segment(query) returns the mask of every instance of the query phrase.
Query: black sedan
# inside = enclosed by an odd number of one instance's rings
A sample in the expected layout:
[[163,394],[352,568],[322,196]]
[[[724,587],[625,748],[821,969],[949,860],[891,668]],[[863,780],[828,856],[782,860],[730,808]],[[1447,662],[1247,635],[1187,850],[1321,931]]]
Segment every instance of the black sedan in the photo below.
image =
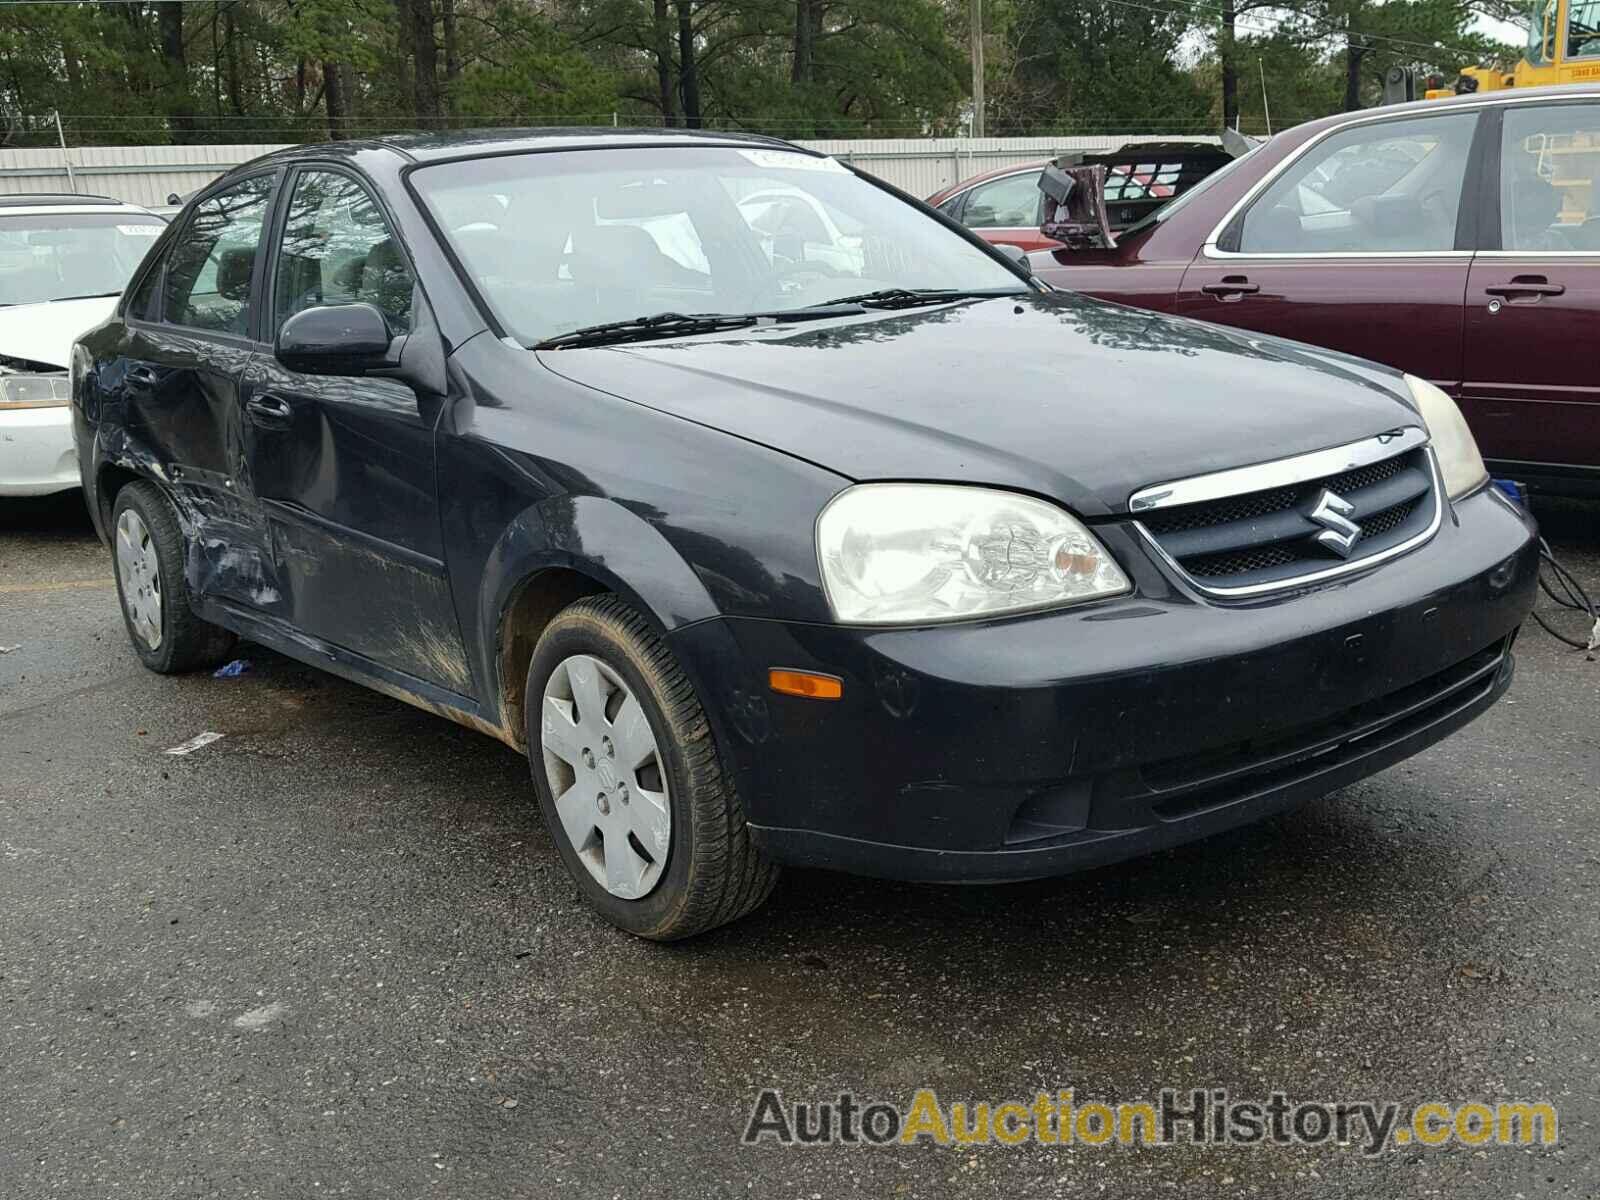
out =
[[72,383],[77,443],[89,506],[112,551],[129,637],[150,669],[173,673],[219,662],[242,636],[483,731],[525,752],[550,830],[580,889],[611,922],[647,938],[680,938],[739,917],[764,900],[783,862],[953,882],[1037,877],[1116,860],[1257,818],[1390,765],[1461,727],[1508,687],[1513,637],[1532,603],[1537,556],[1530,519],[1491,485],[1454,403],[1426,382],[1326,351],[1060,294],[930,209],[827,158],[759,137],[570,131],[425,136],[293,149],[244,164],[195,197],[152,250],[112,317],[75,346]]

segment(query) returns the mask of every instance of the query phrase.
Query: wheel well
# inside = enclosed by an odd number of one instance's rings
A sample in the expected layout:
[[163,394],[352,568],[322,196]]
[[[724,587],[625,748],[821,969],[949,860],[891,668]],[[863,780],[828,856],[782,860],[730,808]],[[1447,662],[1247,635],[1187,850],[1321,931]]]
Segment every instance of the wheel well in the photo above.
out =
[[113,511],[116,497],[122,488],[144,477],[123,467],[107,464],[100,469],[96,491],[102,527],[109,532],[111,528],[111,515]]
[[609,589],[594,578],[566,568],[552,568],[537,573],[522,583],[501,615],[498,638],[502,725],[520,747],[525,745],[526,674],[535,646],[548,623],[571,603],[585,596],[604,593]]

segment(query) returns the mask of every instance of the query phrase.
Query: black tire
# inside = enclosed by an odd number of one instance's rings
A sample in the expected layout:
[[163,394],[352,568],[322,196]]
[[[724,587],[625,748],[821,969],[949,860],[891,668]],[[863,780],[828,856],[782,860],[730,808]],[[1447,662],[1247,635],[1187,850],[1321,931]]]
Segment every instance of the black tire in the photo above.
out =
[[[140,481],[127,484],[115,495],[111,525],[113,564],[121,610],[132,646],[147,669],[163,674],[175,674],[218,665],[226,660],[237,640],[233,633],[198,618],[193,611],[184,568],[185,541],[169,499],[152,483]],[[157,644],[153,646],[136,629],[125,587],[124,573],[118,561],[118,531],[124,511],[132,510],[143,524],[157,568],[161,629]]]
[[[611,923],[636,936],[664,942],[686,938],[739,919],[762,904],[776,885],[780,870],[760,853],[749,837],[742,807],[718,751],[710,726],[695,690],[667,646],[638,612],[614,594],[580,599],[557,615],[545,629],[532,655],[527,676],[526,729],[534,785],[547,826],[569,871],[589,902]],[[671,812],[671,838],[666,861],[652,890],[639,899],[624,899],[610,893],[584,865],[562,825],[545,768],[540,733],[545,685],[560,664],[577,654],[595,657],[616,674],[639,701],[655,738]]]

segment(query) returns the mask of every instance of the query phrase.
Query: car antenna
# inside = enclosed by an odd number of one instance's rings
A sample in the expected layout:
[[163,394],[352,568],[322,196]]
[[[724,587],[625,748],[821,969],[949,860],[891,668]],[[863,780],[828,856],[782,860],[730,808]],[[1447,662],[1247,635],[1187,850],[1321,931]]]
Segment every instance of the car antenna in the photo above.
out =
[[1258,57],[1258,69],[1260,76],[1266,132],[1269,139],[1272,135],[1270,115],[1264,69],[1263,60]]

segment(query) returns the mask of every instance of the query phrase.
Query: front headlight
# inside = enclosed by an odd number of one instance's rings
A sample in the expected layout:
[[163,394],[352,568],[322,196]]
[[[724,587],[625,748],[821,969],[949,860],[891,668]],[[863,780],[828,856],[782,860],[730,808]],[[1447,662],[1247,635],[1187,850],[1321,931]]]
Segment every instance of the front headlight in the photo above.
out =
[[826,595],[836,620],[866,624],[912,624],[955,620],[1054,606],[1128,592],[1129,580],[1103,547],[1076,519],[1058,508],[1031,497],[971,486],[876,483],[852,486],[831,499],[817,523],[818,552]]
[[70,401],[70,383],[66,373],[56,374],[22,374],[0,375],[0,410],[57,407],[66,406]]
[[1488,478],[1488,473],[1471,432],[1456,403],[1444,392],[1429,382],[1408,374],[1404,377],[1422,415],[1438,460],[1449,497],[1455,499],[1480,487]]

